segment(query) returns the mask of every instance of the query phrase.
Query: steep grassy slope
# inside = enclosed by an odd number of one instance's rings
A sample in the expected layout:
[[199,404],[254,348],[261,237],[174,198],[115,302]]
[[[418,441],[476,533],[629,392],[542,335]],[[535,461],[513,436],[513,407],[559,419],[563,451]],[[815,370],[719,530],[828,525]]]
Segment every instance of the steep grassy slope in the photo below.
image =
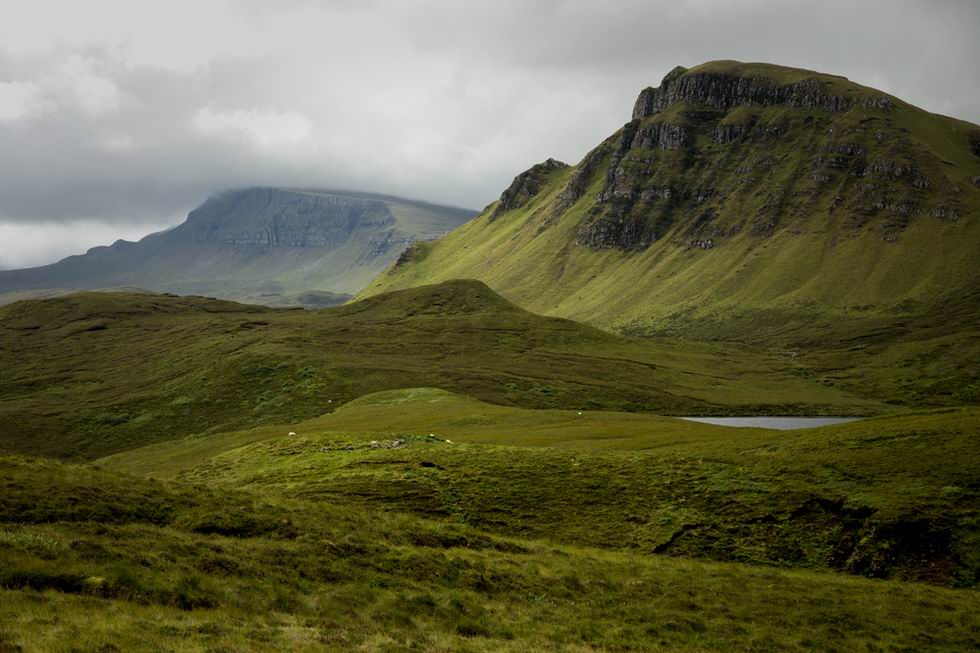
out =
[[149,295],[83,293],[66,297],[16,303],[0,309],[0,451],[87,458],[217,427],[225,430],[313,417],[364,394],[378,390],[426,385],[460,391],[494,403],[544,407],[581,407],[693,413],[786,412],[868,413],[883,407],[796,376],[792,366],[780,359],[734,348],[621,338],[566,320],[540,317],[511,305],[480,283],[459,281],[380,296],[343,307],[313,311],[272,309],[216,300]]
[[[980,126],[932,114],[839,77],[767,65],[715,62],[669,74],[659,89],[647,89],[639,97],[633,119],[573,167],[546,162],[519,176],[498,202],[442,240],[415,245],[389,272],[378,277],[360,296],[452,278],[477,278],[522,306],[544,314],[564,316],[624,332],[747,342],[788,351],[817,374],[833,373],[839,361],[808,354],[828,350],[843,352],[851,367],[870,367],[849,382],[909,402],[978,400],[980,283],[976,271],[980,248]],[[884,359],[890,372],[873,369]]]
[[120,470],[247,489],[267,495],[387,508],[473,525],[505,536],[545,538],[565,543],[780,566],[830,568],[859,574],[974,586],[980,578],[976,524],[980,514],[980,462],[974,454],[980,437],[980,410],[943,410],[791,432],[716,427],[651,416],[582,411],[541,411],[494,406],[432,389],[384,392],[359,399],[332,414],[298,424],[170,442],[117,454],[99,463]]
[[44,267],[0,272],[0,304],[16,300],[27,290],[40,297],[55,290],[104,288],[135,285],[155,291],[206,295],[272,305],[300,304],[314,307],[342,303],[396,259],[406,244],[439,236],[473,217],[473,212],[381,195],[299,189],[254,188],[225,193],[211,198],[189,214],[187,221],[172,229],[148,236],[137,243],[122,241]]
[[976,592],[836,575],[706,563],[501,538],[465,526],[372,510],[293,500],[282,502],[228,491],[148,481],[89,468],[13,458],[0,458],[0,648],[22,651],[117,650],[451,650],[455,651],[762,650],[969,650],[976,645],[980,600]]

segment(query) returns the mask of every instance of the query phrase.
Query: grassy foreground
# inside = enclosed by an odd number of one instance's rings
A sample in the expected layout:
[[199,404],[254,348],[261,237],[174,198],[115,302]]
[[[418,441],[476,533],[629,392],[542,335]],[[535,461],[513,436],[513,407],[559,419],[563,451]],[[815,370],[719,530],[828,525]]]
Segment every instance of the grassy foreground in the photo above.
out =
[[970,591],[818,573],[710,563],[498,537],[461,524],[319,501],[261,499],[239,492],[149,480],[86,467],[9,457],[0,459],[0,648],[6,651],[147,650],[580,651],[640,650],[701,651],[711,650],[958,651],[975,649],[980,628],[980,594]]
[[[959,651],[980,649],[980,484],[980,409],[968,407],[905,411],[844,425],[791,432],[727,428],[682,421],[650,413],[881,413],[886,405],[844,391],[785,357],[734,345],[626,338],[520,310],[477,282],[453,282],[380,296],[321,312],[276,310],[204,299],[126,294],[81,294],[0,308],[0,448],[19,455],[0,457],[0,651],[259,650],[467,651]],[[30,453],[97,459],[87,466],[23,456]]]

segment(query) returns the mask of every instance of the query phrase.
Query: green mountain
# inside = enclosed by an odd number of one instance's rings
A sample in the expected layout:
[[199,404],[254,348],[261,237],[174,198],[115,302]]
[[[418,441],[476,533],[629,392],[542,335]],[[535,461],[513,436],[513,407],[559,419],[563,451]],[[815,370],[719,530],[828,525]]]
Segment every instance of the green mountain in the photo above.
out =
[[915,369],[914,375],[888,380],[873,372],[875,390],[906,402],[957,392],[973,401],[979,397],[980,361],[980,341],[975,330],[980,311],[980,126],[931,113],[841,77],[769,65],[720,61],[670,72],[659,86],[640,92],[631,120],[572,167],[550,159],[521,174],[480,216],[438,241],[415,244],[388,272],[378,277],[360,296],[453,278],[478,278],[512,301],[542,314],[565,316],[624,333],[738,341],[780,349],[821,374],[858,364]]
[[300,189],[253,188],[216,195],[189,214],[187,220],[175,228],[148,236],[135,243],[120,240],[108,247],[98,247],[48,266],[22,270],[0,271],[0,302],[62,293],[67,290],[136,287],[159,292],[205,295],[257,303],[319,306],[342,303],[393,262],[409,243],[438,237],[474,216],[474,212],[381,195]]
[[476,281],[456,281],[381,295],[341,307],[312,310],[261,307],[205,298],[117,293],[88,293],[12,303],[0,311],[0,452],[89,458],[187,434],[276,423],[317,416],[369,392],[424,385],[462,392],[493,403],[540,407],[656,411],[676,414],[807,413],[865,414],[883,411],[883,405],[800,377],[786,360],[744,348],[624,338],[564,319],[542,317],[518,308]]

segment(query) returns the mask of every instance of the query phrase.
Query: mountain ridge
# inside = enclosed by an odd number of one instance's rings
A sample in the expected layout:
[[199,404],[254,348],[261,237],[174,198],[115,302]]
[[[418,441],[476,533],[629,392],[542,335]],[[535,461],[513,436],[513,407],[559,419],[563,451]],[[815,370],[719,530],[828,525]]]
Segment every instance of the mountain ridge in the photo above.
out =
[[11,300],[22,298],[14,291],[69,290],[138,286],[154,291],[212,295],[225,298],[271,304],[299,304],[313,306],[343,302],[391,262],[409,243],[437,237],[468,219],[476,212],[390,196],[342,191],[255,187],[215,194],[188,215],[187,221],[134,242],[119,240],[109,246],[93,247],[86,254],[69,257],[46,267],[0,272],[0,300],[5,292]]

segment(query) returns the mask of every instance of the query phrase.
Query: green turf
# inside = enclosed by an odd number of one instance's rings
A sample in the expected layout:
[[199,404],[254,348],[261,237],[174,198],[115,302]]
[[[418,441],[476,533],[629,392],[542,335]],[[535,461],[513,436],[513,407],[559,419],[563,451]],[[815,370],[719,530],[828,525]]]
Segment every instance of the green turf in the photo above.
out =
[[[854,104],[848,111],[745,105],[722,111],[681,102],[626,128],[681,127],[692,137],[686,149],[622,149],[616,134],[593,154],[591,177],[556,165],[535,197],[490,219],[490,211],[440,241],[417,244],[357,302],[316,311],[273,309],[200,298],[135,293],[84,293],[0,307],[0,455],[0,485],[0,651],[632,651],[963,651],[980,649],[980,484],[980,344],[977,276],[978,160],[968,148],[980,127],[932,115],[837,76],[726,60],[670,73],[766,76],[777,86],[808,80]],[[620,218],[663,231],[649,249],[590,249],[580,227],[611,216],[596,196],[667,186],[678,193],[627,209]],[[670,414],[822,414],[877,416],[812,430],[734,429],[673,419]],[[388,203],[396,218],[430,230],[439,218],[431,206]],[[586,189],[581,199],[556,213],[571,187]],[[714,129],[749,129],[723,145]],[[89,459],[84,466],[29,456]],[[907,166],[899,174],[875,172],[880,164]],[[316,304],[339,299],[320,291]]]

